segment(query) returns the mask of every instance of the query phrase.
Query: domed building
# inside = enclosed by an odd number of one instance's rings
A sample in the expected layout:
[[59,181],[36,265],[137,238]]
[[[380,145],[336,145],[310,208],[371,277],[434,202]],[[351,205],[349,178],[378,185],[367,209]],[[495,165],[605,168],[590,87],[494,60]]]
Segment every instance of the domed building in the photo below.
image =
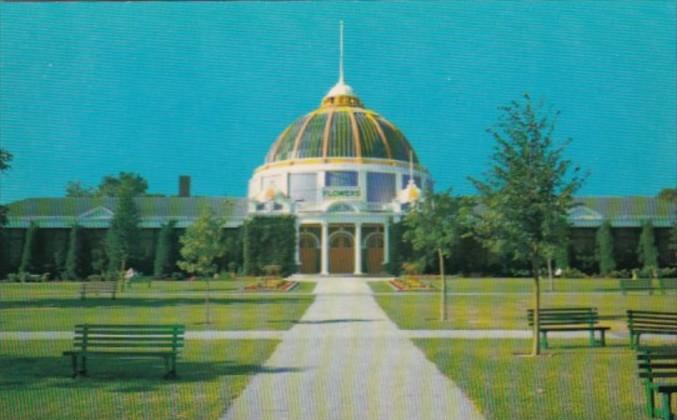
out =
[[431,188],[432,182],[429,173],[420,163],[409,141],[395,125],[374,111],[367,108],[350,86],[345,83],[341,64],[339,81],[323,98],[319,108],[299,118],[284,129],[269,149],[264,164],[256,169],[249,183],[249,214],[292,214],[296,216],[298,233],[297,262],[301,273],[339,274],[377,274],[384,271],[384,264],[388,262],[388,224],[399,218],[410,202],[418,198],[423,188]]

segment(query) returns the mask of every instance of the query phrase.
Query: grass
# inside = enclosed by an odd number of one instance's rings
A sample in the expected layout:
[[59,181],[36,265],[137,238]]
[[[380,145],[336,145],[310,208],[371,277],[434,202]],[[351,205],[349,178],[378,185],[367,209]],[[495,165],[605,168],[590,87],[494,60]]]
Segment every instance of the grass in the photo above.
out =
[[218,418],[235,397],[243,390],[252,375],[258,372],[273,374],[279,371],[266,371],[261,365],[270,355],[278,342],[273,340],[201,341],[187,341],[184,355],[178,365],[179,378],[175,380],[162,380],[164,368],[160,359],[154,362],[150,359],[137,361],[97,360],[90,363],[90,377],[72,380],[70,359],[61,356],[61,352],[70,348],[70,341],[13,341],[1,340],[0,345],[0,418],[13,419],[154,418],[198,419]]
[[[5,282],[0,284],[0,302],[5,298],[16,298],[21,297],[30,298],[42,295],[64,295],[77,296],[80,286],[80,282],[57,282],[35,283],[13,283]],[[190,281],[186,280],[180,281],[153,280],[149,288],[144,280],[134,284],[131,288],[127,287],[125,293],[132,295],[163,294],[171,294],[180,293],[187,294],[204,292],[207,288],[207,282],[203,280]],[[256,278],[245,278],[241,280],[215,280],[210,282],[210,290],[216,293],[239,293],[244,286],[256,282]],[[316,283],[312,282],[300,282],[290,293],[312,293]]]
[[212,323],[206,325],[204,282],[155,282],[150,289],[141,284],[120,294],[115,301],[104,295],[80,300],[78,293],[79,284],[68,283],[20,284],[0,284],[0,331],[70,331],[76,323],[182,323],[190,330],[214,329],[219,330],[282,330],[291,328],[314,300],[310,293],[315,283],[302,283],[294,290],[298,293],[222,293],[218,291],[229,291],[230,282],[212,282],[223,288],[213,292],[210,300]]
[[[418,292],[375,296],[376,300],[394,322],[402,329],[528,329],[526,318],[526,310],[532,306],[532,298],[530,294],[470,295],[452,295],[448,297],[448,309],[449,319],[443,322],[439,320],[439,294],[422,294]],[[674,312],[675,302],[675,294],[650,296],[645,293],[634,292],[624,296],[618,293],[542,294],[542,307],[555,306],[590,306],[598,308],[601,324],[611,326],[613,331],[625,330],[626,309],[666,311]]]
[[643,419],[645,399],[640,381],[637,377],[634,353],[628,349],[625,342],[610,345],[604,348],[589,348],[584,341],[567,340],[568,347],[559,347],[538,358],[519,357],[514,354],[528,352],[530,342],[526,340],[459,340],[426,339],[413,341],[439,369],[453,380],[476,404],[488,419]]
[[[533,279],[529,278],[469,278],[447,277],[448,293],[528,293],[532,291]],[[605,292],[620,291],[617,279],[599,278],[566,279],[557,278],[553,280],[553,291],[558,292]],[[393,292],[392,288],[383,281],[368,282],[375,293],[384,292]],[[541,290],[545,292],[550,291],[550,281],[545,277],[541,282]],[[441,282],[437,276],[424,276],[431,280],[432,284],[440,289]],[[658,282],[654,279],[654,287],[658,287]]]

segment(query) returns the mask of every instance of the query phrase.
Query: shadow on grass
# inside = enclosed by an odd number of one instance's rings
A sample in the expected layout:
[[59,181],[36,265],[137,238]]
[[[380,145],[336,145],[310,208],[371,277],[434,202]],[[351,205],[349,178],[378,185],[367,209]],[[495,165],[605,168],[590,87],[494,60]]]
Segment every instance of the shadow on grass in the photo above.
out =
[[[0,309],[35,308],[94,308],[103,306],[108,307],[135,308],[154,308],[169,307],[181,305],[202,305],[205,301],[205,297],[193,297],[171,298],[167,297],[149,298],[123,297],[113,299],[102,297],[88,298],[84,300],[77,298],[67,299],[57,299],[53,298],[45,299],[0,302]],[[215,305],[252,304],[285,304],[307,302],[310,297],[274,296],[259,297],[254,294],[247,298],[239,297],[211,297],[210,302]]]
[[255,364],[240,364],[228,361],[211,361],[179,360],[177,364],[178,379],[164,380],[165,369],[161,359],[124,360],[120,359],[88,359],[88,376],[73,379],[70,357],[21,357],[0,355],[0,369],[3,373],[0,383],[0,392],[19,389],[24,390],[46,390],[52,388],[105,388],[113,392],[136,392],[151,391],[174,384],[203,382],[226,376],[235,376],[250,375],[259,373],[272,374],[301,371],[303,369],[282,367],[270,368]]

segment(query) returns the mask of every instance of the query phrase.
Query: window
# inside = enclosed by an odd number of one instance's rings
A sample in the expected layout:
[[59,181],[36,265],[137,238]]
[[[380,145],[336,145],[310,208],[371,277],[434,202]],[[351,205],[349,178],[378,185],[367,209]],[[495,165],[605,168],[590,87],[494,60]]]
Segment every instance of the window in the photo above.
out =
[[395,197],[395,174],[383,173],[367,173],[367,202],[378,202],[383,203],[392,201]]
[[313,173],[292,173],[290,176],[290,197],[293,201],[312,202],[316,202],[317,198],[317,174]]
[[330,171],[326,172],[325,183],[326,186],[333,186],[358,187],[358,173],[355,171]]

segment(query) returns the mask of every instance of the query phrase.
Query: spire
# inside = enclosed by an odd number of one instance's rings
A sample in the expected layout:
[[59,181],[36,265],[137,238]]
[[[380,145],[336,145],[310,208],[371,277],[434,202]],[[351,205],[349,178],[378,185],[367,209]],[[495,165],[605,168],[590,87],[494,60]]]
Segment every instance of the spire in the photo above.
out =
[[343,49],[344,45],[343,38],[343,22],[341,19],[340,24],[340,37],[339,48],[340,52],[339,59],[339,77],[338,84],[344,84],[344,67],[343,63],[344,57]]
[[343,26],[343,22],[341,19],[339,27],[339,77],[338,81],[325,96],[322,101],[322,106],[333,106],[337,105],[342,106],[357,106],[362,107],[363,105],[350,86],[345,83],[344,74],[344,47]]

